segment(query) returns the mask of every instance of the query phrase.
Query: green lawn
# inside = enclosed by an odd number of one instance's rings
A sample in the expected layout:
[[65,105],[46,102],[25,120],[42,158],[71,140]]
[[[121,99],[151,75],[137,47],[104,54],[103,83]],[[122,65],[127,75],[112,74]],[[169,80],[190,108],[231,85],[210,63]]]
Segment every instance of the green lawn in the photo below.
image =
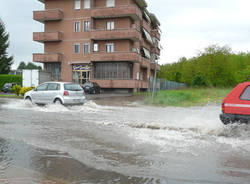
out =
[[226,89],[220,88],[187,88],[189,89],[174,90],[160,91],[159,90],[155,96],[154,100],[152,100],[152,93],[146,93],[144,101],[145,104],[149,105],[170,106],[180,106],[184,107],[189,106],[204,105],[208,103],[221,103],[222,101],[226,96],[232,89],[230,88],[224,88]]
[[23,96],[9,95],[0,94],[0,98],[12,98],[23,99]]

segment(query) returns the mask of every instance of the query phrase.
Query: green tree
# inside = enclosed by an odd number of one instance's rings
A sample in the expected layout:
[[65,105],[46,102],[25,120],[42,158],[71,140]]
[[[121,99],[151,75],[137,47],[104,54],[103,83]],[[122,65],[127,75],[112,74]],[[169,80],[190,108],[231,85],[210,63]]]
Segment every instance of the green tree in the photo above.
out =
[[250,53],[233,53],[230,47],[225,46],[221,47],[217,45],[211,45],[206,48],[202,51],[195,57],[188,59],[184,58],[180,58],[178,62],[161,66],[161,69],[158,76],[165,79],[173,81],[186,83],[190,86],[196,86],[219,87],[229,87],[234,86],[239,83],[245,81],[248,75],[250,75]]
[[7,50],[7,49],[9,46],[9,34],[5,31],[5,27],[4,24],[0,18],[0,74],[8,74],[10,72],[11,66],[13,62],[13,57],[8,57]]
[[17,69],[23,70],[21,69],[26,69],[26,65],[25,62],[22,61],[19,65]]
[[29,70],[34,69],[42,70],[42,67],[40,66],[34,65],[36,64],[29,62],[26,66],[25,61],[24,63],[23,61],[19,64],[18,69],[22,69],[20,70],[25,69],[31,69]]
[[27,64],[25,69],[37,69],[41,70],[42,69],[41,66],[38,66],[30,62]]

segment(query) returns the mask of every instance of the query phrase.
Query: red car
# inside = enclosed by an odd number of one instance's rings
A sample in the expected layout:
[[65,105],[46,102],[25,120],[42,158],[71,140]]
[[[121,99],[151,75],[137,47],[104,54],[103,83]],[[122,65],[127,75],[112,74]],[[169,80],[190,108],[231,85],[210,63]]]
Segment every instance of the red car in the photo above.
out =
[[250,82],[245,82],[236,86],[227,96],[223,101],[222,106],[222,112],[223,112],[220,116],[221,121],[226,125],[232,123],[236,122],[243,123],[250,123]]

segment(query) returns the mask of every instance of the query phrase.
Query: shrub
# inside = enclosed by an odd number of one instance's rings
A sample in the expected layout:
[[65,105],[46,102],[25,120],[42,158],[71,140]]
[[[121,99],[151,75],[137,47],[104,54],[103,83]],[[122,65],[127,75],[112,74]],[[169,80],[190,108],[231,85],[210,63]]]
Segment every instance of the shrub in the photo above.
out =
[[20,85],[16,85],[14,86],[13,86],[12,90],[14,94],[16,94],[18,97],[20,93],[22,87]]
[[2,89],[5,83],[15,83],[19,85],[22,85],[22,76],[20,75],[0,75],[0,90]]
[[20,95],[24,96],[26,92],[30,91],[35,88],[33,87],[22,87],[20,91]]

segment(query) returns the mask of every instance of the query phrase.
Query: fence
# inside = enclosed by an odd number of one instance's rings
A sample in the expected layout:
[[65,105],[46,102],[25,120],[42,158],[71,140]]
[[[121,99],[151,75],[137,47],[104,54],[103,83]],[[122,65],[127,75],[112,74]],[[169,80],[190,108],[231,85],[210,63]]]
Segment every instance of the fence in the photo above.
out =
[[[166,80],[167,79],[156,79],[155,90],[167,90],[176,89],[185,88],[187,87],[186,84],[182,83],[175,82]],[[151,77],[149,81],[150,91],[153,91],[154,79],[152,78]]]

